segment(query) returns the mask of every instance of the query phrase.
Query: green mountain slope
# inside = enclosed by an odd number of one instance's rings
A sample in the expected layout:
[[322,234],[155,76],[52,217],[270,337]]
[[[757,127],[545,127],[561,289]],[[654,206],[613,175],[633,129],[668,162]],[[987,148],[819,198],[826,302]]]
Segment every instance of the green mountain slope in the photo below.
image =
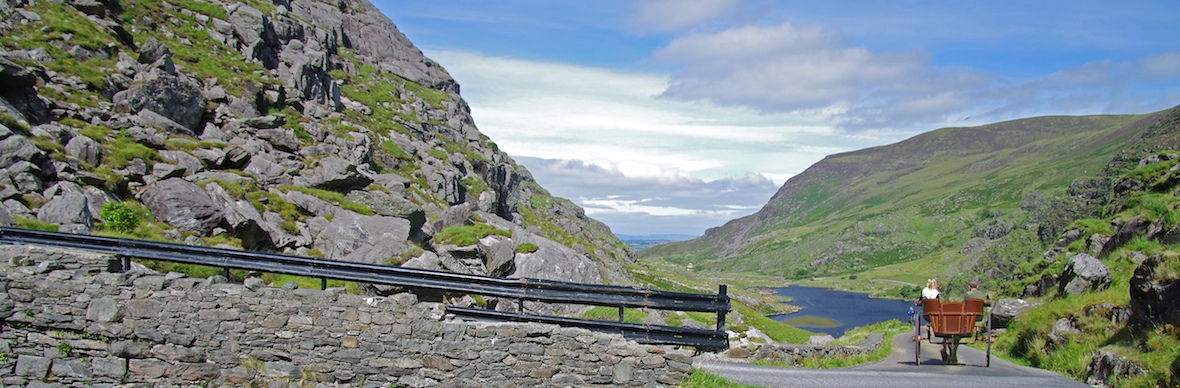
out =
[[[698,239],[659,246],[640,253],[641,257],[693,264],[703,271],[749,272],[796,279],[857,273],[894,264],[933,261],[938,268],[954,268],[957,276],[961,267],[996,272],[997,264],[981,267],[974,265],[985,259],[1038,256],[1074,217],[1089,210],[1085,201],[1100,184],[1093,178],[1120,152],[1128,148],[1146,130],[1172,112],[1166,111],[1143,115],[1116,115],[1032,118],[967,128],[946,128],[926,133],[895,144],[829,156],[786,182],[762,210],[708,231]],[[914,278],[940,274],[917,274]]]

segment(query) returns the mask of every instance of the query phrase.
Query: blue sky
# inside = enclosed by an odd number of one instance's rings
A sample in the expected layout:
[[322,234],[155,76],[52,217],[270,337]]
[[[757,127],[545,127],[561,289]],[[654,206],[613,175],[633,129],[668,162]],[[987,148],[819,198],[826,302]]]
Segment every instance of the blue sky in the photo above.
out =
[[479,129],[529,170],[552,194],[571,199],[620,234],[695,234],[758,210],[786,180],[828,155],[897,142],[942,127],[977,125],[1024,117],[1065,114],[1146,113],[1180,105],[1180,1],[988,1],[984,2],[715,0],[705,1],[375,0],[376,4],[417,47],[448,70],[459,83]]

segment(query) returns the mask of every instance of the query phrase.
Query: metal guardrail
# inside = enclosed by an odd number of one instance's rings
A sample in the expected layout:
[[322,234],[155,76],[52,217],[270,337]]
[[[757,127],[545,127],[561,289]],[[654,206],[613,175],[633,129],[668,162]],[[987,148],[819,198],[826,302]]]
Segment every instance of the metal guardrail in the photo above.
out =
[[[728,348],[728,339],[724,329],[725,317],[730,308],[725,284],[720,286],[718,294],[699,294],[533,279],[513,279],[352,262],[309,258],[298,256],[89,235],[72,234],[5,227],[0,227],[0,243],[41,245],[111,253],[123,259],[122,268],[129,269],[131,258],[166,261],[234,269],[322,278],[321,286],[325,288],[327,279],[342,280],[515,299],[521,307],[525,301],[619,307],[619,322],[600,321],[517,313],[513,313],[448,306],[448,310],[464,316],[496,320],[542,322],[623,333],[626,338],[649,344],[668,344],[693,346],[700,350],[719,350]],[[717,316],[716,331],[669,326],[628,324],[622,322],[624,308],[647,308],[680,311],[715,312]]]

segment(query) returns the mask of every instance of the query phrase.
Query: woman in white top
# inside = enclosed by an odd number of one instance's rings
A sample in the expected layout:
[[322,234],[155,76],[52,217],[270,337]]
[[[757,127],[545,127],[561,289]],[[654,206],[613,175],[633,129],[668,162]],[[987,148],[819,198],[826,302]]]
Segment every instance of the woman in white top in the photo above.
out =
[[922,289],[922,294],[919,302],[926,299],[938,299],[940,294],[940,284],[935,278],[931,278],[927,280],[926,288]]

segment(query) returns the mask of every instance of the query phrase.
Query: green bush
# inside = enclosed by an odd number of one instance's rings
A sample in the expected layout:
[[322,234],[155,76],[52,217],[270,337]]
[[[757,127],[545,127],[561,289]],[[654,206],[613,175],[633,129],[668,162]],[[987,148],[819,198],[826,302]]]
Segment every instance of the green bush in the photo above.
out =
[[101,208],[100,215],[106,227],[112,230],[128,233],[136,229],[142,219],[141,215],[130,205],[124,202],[108,201]]

